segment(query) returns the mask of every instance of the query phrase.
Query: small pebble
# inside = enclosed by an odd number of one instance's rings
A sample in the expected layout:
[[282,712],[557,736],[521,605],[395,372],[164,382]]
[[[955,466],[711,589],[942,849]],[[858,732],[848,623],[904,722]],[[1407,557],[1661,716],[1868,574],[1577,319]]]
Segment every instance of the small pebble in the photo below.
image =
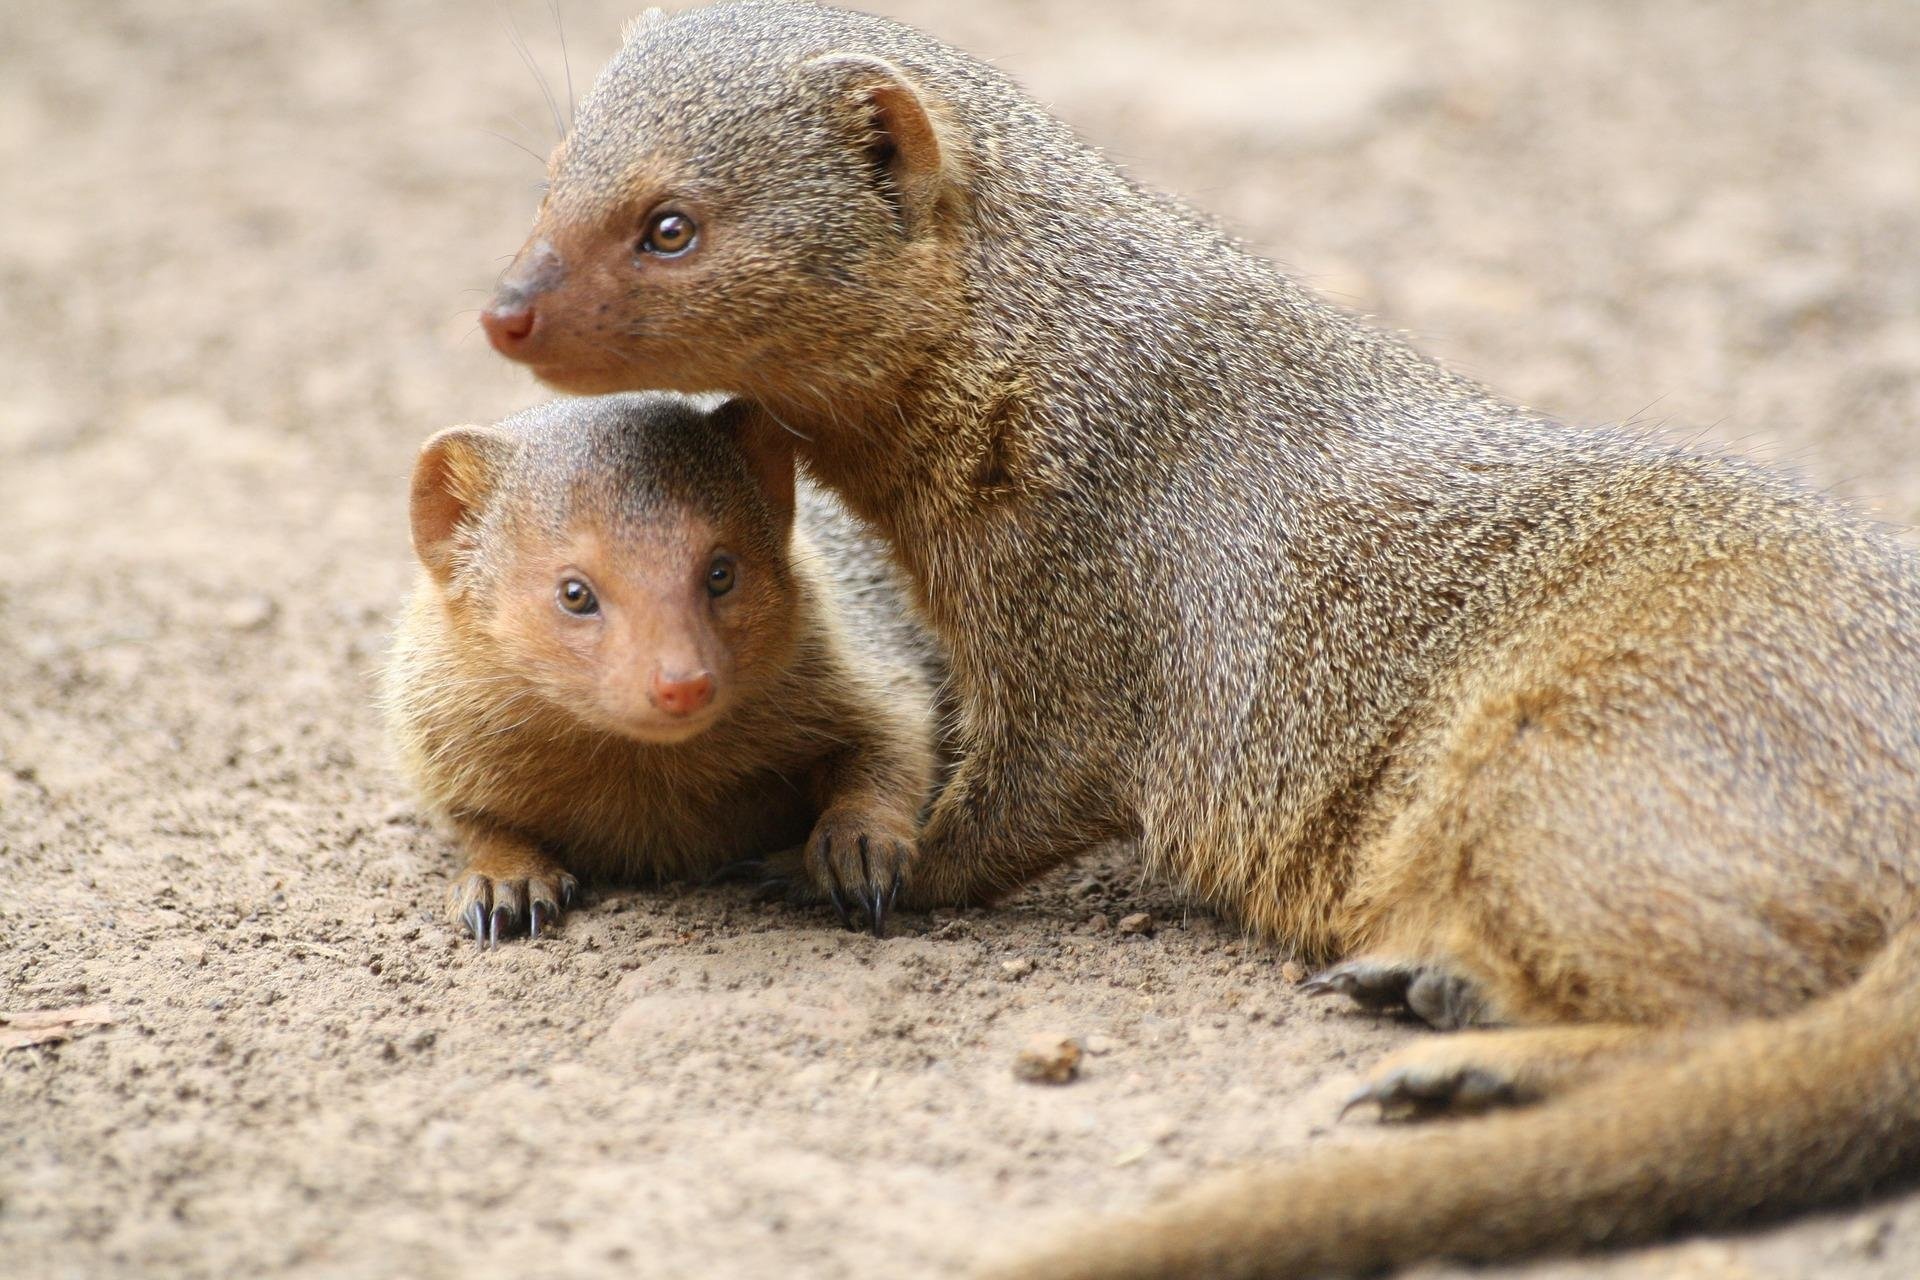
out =
[[1280,967],[1280,975],[1283,981],[1296,985],[1305,981],[1308,975],[1306,968],[1296,961],[1287,961]]
[[1020,957],[1003,962],[1000,967],[1003,977],[1009,980],[1018,980],[1027,976],[1035,970],[1035,964],[1032,959],[1025,957]]
[[1096,913],[1086,920],[1086,927],[1090,930],[1096,932],[1103,932],[1110,928],[1112,923],[1109,917],[1103,913]]
[[1150,936],[1154,933],[1155,923],[1152,916],[1144,911],[1121,917],[1116,928],[1121,935],[1132,936]]
[[1014,1075],[1021,1080],[1034,1083],[1061,1084],[1068,1083],[1077,1077],[1083,1053],[1080,1043],[1075,1039],[1052,1034],[1042,1034],[1032,1037],[1018,1055],[1014,1063]]

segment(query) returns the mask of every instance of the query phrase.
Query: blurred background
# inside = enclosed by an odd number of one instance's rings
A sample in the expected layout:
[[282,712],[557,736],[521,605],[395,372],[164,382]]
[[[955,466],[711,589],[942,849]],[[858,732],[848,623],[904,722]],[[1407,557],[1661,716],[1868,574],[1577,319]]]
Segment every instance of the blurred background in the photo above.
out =
[[[1003,916],[939,923],[880,952],[820,931],[820,921],[700,893],[606,898],[557,940],[476,960],[437,921],[446,860],[386,771],[369,691],[391,616],[411,577],[403,499],[413,449],[441,425],[494,419],[543,393],[485,347],[474,316],[530,219],[555,125],[530,59],[564,112],[612,52],[631,4],[580,0],[541,2],[3,2],[0,12],[0,911],[0,1010],[110,1003],[115,1025],[65,1046],[0,1052],[0,1274],[569,1271],[659,1266],[662,1274],[922,1274],[952,1269],[989,1220],[1035,1229],[1096,1205],[1125,1206],[1236,1160],[1311,1146],[1352,1070],[1403,1032],[1296,1008],[1272,958],[1108,867],[1041,889]],[[1001,65],[1139,178],[1178,191],[1304,279],[1511,397],[1575,421],[1643,420],[1777,459],[1900,525],[1920,522],[1920,11],[1913,3],[1214,0],[1214,4],[925,2],[878,6]],[[1920,1251],[1918,1211],[1906,1205],[1743,1239],[1526,1274],[1909,1275]],[[1004,1080],[1004,1035],[1024,1025],[1103,1028],[1114,1053],[1083,1087],[1042,1100]],[[1170,920],[1154,940],[1105,949],[1092,917],[1144,904]],[[665,1002],[655,987],[705,991],[711,962],[740,990],[812,982],[754,1003]],[[720,960],[637,961],[667,941]],[[1041,959],[1024,984],[999,981],[1020,955]]]

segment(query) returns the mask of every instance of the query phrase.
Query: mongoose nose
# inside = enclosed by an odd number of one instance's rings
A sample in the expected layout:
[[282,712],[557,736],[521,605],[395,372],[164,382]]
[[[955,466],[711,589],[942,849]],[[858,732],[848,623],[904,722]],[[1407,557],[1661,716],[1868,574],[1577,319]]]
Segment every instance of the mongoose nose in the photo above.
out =
[[492,346],[501,354],[512,355],[516,347],[527,339],[533,331],[537,318],[535,308],[530,301],[515,295],[505,295],[494,300],[481,314],[481,324]]
[[536,302],[539,296],[557,287],[566,277],[565,264],[558,251],[548,240],[540,239],[526,246],[502,278],[494,297],[481,314],[481,324],[494,348],[502,354],[512,356],[532,336],[538,321]]
[[706,706],[713,699],[714,681],[706,671],[689,677],[670,677],[657,669],[653,677],[650,694],[653,704],[666,714],[677,717],[690,715]]

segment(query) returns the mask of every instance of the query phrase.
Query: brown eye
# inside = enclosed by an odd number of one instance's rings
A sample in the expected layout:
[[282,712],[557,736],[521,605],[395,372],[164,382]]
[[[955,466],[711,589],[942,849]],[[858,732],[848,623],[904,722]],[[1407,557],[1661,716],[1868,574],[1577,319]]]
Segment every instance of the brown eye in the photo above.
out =
[[579,578],[567,578],[561,582],[557,592],[557,601],[562,609],[577,616],[591,616],[599,612],[597,598],[591,588]]
[[735,563],[731,557],[721,556],[715,559],[710,566],[707,577],[707,589],[711,597],[719,597],[730,591],[735,584],[736,574]]
[[681,213],[665,211],[652,216],[637,246],[641,253],[665,257],[676,257],[686,252],[694,245],[697,235],[697,226],[691,218]]

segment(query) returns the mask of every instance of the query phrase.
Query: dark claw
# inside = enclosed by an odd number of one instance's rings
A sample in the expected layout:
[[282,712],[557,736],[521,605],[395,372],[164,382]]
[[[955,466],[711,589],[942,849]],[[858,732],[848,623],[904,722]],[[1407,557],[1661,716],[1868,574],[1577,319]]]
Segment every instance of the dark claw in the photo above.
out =
[[837,870],[834,865],[832,840],[828,838],[819,847],[819,863],[825,867],[828,882],[827,893],[843,927],[852,932],[855,927],[846,905]]
[[888,887],[883,890],[875,890],[872,906],[872,933],[877,938],[884,938],[886,934],[886,923],[901,887],[902,881],[901,873],[896,870],[891,877]]
[[[878,891],[874,890],[870,898],[864,897],[858,893],[854,895],[863,910],[868,911],[870,927],[875,937],[881,936],[884,922],[881,918]],[[861,862],[861,884],[870,886],[872,879],[868,837],[862,835],[857,838],[857,847]]]
[[562,878],[560,889],[560,909],[569,910],[574,906],[578,892],[577,881],[570,877]]
[[490,942],[496,946],[513,931],[516,925],[516,913],[504,904],[494,907],[491,920],[492,924]]
[[484,946],[487,941],[487,918],[485,906],[477,902],[469,906],[463,917],[463,921],[469,929],[476,944]]
[[545,928],[551,924],[558,911],[557,907],[550,903],[542,900],[537,900],[531,903],[529,910],[529,937],[537,939]]

